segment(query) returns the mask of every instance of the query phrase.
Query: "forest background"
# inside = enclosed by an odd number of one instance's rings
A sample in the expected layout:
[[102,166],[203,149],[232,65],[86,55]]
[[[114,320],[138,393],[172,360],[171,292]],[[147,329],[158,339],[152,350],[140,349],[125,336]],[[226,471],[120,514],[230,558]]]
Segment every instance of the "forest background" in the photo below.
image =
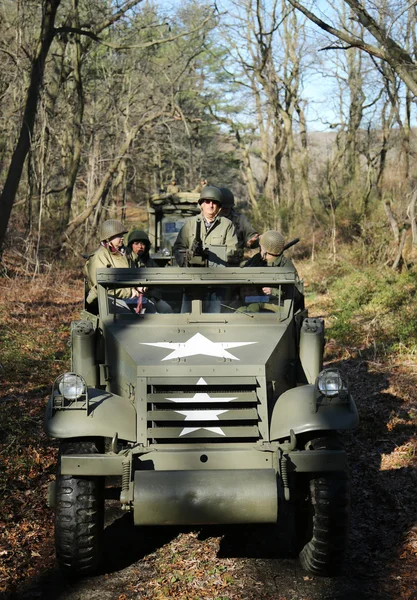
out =
[[[50,513],[43,499],[55,469],[56,445],[44,436],[42,422],[51,381],[69,365],[67,340],[70,320],[78,317],[82,299],[82,254],[96,248],[100,223],[109,218],[123,219],[129,229],[146,226],[146,201],[176,177],[184,191],[193,189],[201,177],[233,190],[239,206],[260,232],[273,227],[301,240],[292,250],[297,268],[306,281],[306,299],[311,313],[326,318],[327,363],[340,365],[351,382],[360,415],[360,428],[348,437],[353,486],[353,541],[343,582],[348,595],[329,594],[331,598],[397,599],[417,597],[417,532],[415,516],[417,387],[415,360],[417,349],[417,230],[415,208],[417,199],[416,132],[417,63],[416,3],[403,0],[253,0],[205,2],[177,2],[133,0],[0,0],[0,276],[3,282],[0,297],[0,491],[1,535],[0,589],[21,598],[20,586],[54,564]],[[162,547],[156,557],[157,563],[149,594],[163,584],[165,597],[191,597],[180,575],[172,579],[168,555]],[[227,583],[230,598],[241,597],[241,571],[235,581],[219,581],[219,591]],[[282,580],[282,591],[293,584],[293,568]],[[325,598],[321,590],[306,589],[303,597]],[[314,586],[318,583],[299,574],[297,585]],[[185,554],[190,542],[189,534],[181,540]],[[266,590],[265,598],[283,598],[286,591],[275,596]],[[199,571],[194,579],[210,586]],[[256,584],[249,577],[243,580],[248,589]],[[257,588],[248,598],[262,598]]]
[[[201,177],[233,190],[241,208],[260,231],[276,227],[287,235],[302,238],[298,253],[314,258],[318,250],[331,254],[335,262],[343,245],[350,245],[357,262],[400,267],[413,260],[417,234],[415,215],[417,169],[415,165],[416,23],[416,5],[400,0],[369,1],[343,0],[298,3],[294,0],[257,0],[171,3],[136,0],[0,0],[0,50],[2,65],[0,76],[0,250],[17,258],[29,272],[37,273],[63,257],[79,261],[84,251],[95,248],[99,224],[108,217],[126,219],[128,205],[145,208],[147,199],[176,177],[184,190],[191,190]],[[143,226],[136,211],[128,227]]]

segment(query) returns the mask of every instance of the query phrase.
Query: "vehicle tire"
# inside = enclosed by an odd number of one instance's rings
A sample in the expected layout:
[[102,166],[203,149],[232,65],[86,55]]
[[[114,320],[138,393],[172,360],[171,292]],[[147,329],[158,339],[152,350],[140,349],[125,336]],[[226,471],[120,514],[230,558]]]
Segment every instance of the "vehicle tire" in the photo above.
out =
[[[317,575],[328,576],[333,575],[340,571],[344,558],[348,539],[350,508],[350,493],[347,466],[343,471],[337,472],[310,473],[306,493],[306,501],[307,505],[303,545],[299,557],[303,567],[310,572]],[[343,450],[344,446],[338,435],[330,435],[313,439],[306,445],[306,449],[317,450]]]
[[80,477],[60,474],[60,455],[65,454],[89,454],[98,452],[98,448],[95,442],[89,441],[66,441],[61,443],[56,482],[55,537],[55,542],[57,562],[61,569],[72,575],[78,576],[91,574],[97,570],[101,559],[103,540],[104,516],[104,477]]

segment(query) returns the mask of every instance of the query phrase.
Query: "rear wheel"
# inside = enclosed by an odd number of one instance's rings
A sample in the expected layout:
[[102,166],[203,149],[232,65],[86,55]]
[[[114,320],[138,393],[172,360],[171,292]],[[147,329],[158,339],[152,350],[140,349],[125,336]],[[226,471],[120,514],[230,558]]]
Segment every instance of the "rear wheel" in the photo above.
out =
[[[350,494],[347,467],[343,471],[335,472],[312,473],[309,477],[306,493],[306,518],[304,522],[304,544],[299,556],[302,566],[307,570],[317,575],[332,575],[340,571],[343,562],[348,540],[350,507]],[[343,444],[338,436],[330,435],[314,439],[307,444],[306,449],[317,450],[344,450]]]
[[[101,558],[104,521],[104,477],[77,477],[70,475],[60,475],[60,459],[59,457],[56,485],[55,534],[56,557],[60,568],[74,575],[85,575],[90,574],[97,570]],[[67,441],[61,443],[60,456],[64,454],[90,454],[99,452],[96,442],[88,441]]]

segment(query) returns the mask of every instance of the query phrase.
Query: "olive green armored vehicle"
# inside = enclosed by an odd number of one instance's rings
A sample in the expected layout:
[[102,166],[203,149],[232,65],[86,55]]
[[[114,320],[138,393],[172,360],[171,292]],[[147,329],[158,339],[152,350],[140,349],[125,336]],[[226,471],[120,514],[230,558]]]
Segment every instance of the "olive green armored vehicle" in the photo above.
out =
[[[49,487],[49,502],[55,509],[56,558],[63,569],[76,574],[90,573],[98,568],[102,549],[106,481],[118,482],[117,494],[122,510],[129,512],[145,536],[148,525],[260,524],[291,554],[297,553],[304,568],[313,573],[329,576],[341,567],[348,535],[349,507],[348,466],[340,432],[357,427],[358,413],[341,372],[335,368],[323,369],[324,321],[309,317],[304,307],[303,285],[292,267],[177,267],[134,269],[98,269],[98,314],[83,309],[79,320],[71,323],[72,367],[55,381],[45,416],[46,433],[60,441],[57,478]],[[157,290],[171,310],[160,315],[147,295],[132,304],[117,297],[119,288],[139,286]]]

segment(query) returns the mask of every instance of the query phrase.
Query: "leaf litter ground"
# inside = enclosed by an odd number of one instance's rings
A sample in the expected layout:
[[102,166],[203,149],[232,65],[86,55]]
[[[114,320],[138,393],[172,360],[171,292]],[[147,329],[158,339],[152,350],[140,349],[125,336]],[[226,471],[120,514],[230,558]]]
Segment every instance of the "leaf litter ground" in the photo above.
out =
[[[417,599],[417,470],[416,418],[417,414],[417,377],[415,359],[409,356],[391,356],[378,360],[369,352],[339,347],[329,332],[326,359],[329,364],[338,364],[349,378],[360,414],[360,428],[345,436],[351,468],[352,496],[352,526],[351,541],[344,571],[337,579],[321,579],[303,572],[296,561],[280,559],[274,550],[265,546],[262,531],[255,527],[209,527],[198,529],[170,528],[133,528],[128,515],[122,515],[115,504],[108,503],[104,568],[98,576],[77,582],[64,579],[55,566],[53,538],[53,514],[46,504],[47,485],[54,477],[57,445],[43,434],[43,416],[52,380],[69,367],[68,341],[70,320],[78,317],[82,294],[81,277],[77,272],[41,276],[34,279],[21,275],[3,279],[0,303],[0,577],[0,591],[5,599],[34,598],[77,600],[187,599],[358,600]],[[318,297],[311,301],[310,314],[327,314],[328,298]]]

